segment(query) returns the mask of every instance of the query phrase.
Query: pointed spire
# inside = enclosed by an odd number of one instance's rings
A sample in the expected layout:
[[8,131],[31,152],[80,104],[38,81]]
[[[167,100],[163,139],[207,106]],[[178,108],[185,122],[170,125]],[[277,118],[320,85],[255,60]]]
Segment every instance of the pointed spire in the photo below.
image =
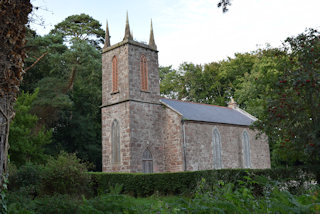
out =
[[132,40],[133,40],[132,33],[131,35],[130,29],[128,17],[128,11],[126,14],[126,24],[125,31],[125,35],[123,40],[127,39]]
[[153,31],[152,19],[151,20],[150,36],[149,41],[149,46],[154,49],[157,49],[157,47],[155,43]]
[[109,35],[108,22],[107,20],[106,23],[106,28],[105,39],[104,48],[111,46],[110,45],[110,37],[112,36]]

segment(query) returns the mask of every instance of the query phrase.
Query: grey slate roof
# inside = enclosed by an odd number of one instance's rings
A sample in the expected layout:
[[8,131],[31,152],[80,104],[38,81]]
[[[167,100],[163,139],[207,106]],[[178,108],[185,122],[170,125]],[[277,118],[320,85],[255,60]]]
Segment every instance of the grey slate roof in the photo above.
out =
[[176,111],[182,114],[184,120],[188,120],[208,122],[223,123],[228,124],[243,125],[250,126],[254,121],[253,119],[241,112],[231,108],[212,105],[196,103],[181,101],[162,98],[160,101],[164,104]]

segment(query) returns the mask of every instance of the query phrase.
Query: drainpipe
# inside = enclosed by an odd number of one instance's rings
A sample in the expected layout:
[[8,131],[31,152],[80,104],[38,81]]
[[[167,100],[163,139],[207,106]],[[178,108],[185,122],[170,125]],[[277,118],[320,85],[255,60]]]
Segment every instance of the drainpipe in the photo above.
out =
[[182,125],[183,137],[183,157],[184,167],[184,171],[187,171],[186,158],[186,144],[185,129],[185,125],[184,120],[181,120]]

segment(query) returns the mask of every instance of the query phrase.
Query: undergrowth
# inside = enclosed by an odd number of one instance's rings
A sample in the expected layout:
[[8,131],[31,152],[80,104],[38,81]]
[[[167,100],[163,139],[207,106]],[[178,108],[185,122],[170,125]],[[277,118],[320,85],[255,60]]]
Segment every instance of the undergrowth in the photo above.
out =
[[[69,195],[58,195],[38,197],[33,200],[30,196],[11,192],[8,196],[9,204],[8,209],[10,213],[26,213],[30,214],[37,213],[82,213],[86,214],[99,213],[159,213],[163,214],[194,213],[272,213],[320,213],[320,189],[319,185],[314,185],[298,195],[293,195],[287,190],[281,190],[278,183],[263,177],[256,179],[247,176],[235,183],[226,183],[220,181],[213,185],[209,185],[204,178],[200,180],[192,197],[176,196],[167,196],[167,197],[155,195],[145,198],[137,198],[127,195],[120,194],[121,190],[121,185],[114,186],[109,193],[87,199],[83,196],[82,198],[76,198]],[[262,193],[256,194],[254,190],[254,184],[262,182],[264,187]]]

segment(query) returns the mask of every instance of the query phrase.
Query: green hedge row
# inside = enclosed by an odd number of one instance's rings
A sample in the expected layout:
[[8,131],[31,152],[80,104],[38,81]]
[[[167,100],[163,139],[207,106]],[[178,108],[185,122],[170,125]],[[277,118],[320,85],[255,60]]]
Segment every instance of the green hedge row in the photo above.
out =
[[166,173],[143,174],[139,173],[113,173],[91,172],[92,187],[97,195],[109,192],[117,185],[122,185],[122,193],[134,196],[147,196],[155,194],[164,195],[193,194],[197,185],[203,177],[208,185],[212,185],[220,181],[237,184],[241,180],[253,186],[258,190],[262,188],[260,183],[260,187],[256,182],[248,182],[248,178],[254,180],[259,177],[264,177],[271,181],[275,181],[284,183],[295,180],[292,188],[299,188],[303,186],[306,181],[318,181],[319,185],[320,171],[320,167],[302,167],[298,168],[270,169],[261,170],[247,169],[232,169],[210,170],[190,172]]

